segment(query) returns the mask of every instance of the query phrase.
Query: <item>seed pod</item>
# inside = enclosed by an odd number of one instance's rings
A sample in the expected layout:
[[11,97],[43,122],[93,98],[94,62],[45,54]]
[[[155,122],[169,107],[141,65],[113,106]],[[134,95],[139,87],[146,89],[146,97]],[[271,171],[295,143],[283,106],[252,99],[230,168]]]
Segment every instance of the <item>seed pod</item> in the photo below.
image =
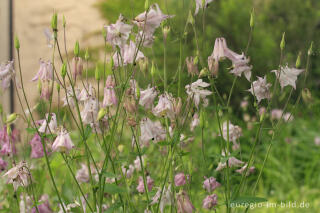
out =
[[17,36],[15,36],[14,44],[16,49],[19,50],[20,48],[20,44],[19,40]]
[[282,51],[285,47],[285,31],[282,35],[282,39],[280,44],[280,48]]
[[76,41],[74,49],[74,55],[77,57],[79,57],[80,51],[79,43],[80,42]]

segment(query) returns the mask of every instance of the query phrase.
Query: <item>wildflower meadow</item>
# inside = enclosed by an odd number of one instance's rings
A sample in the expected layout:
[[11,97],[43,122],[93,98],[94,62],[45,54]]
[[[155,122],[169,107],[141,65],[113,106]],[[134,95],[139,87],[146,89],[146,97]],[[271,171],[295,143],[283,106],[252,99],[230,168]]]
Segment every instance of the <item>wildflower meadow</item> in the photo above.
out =
[[[1,108],[0,137],[0,212],[42,213],[97,212],[163,213],[168,212],[188,213],[197,212],[316,212],[320,211],[320,180],[319,163],[320,139],[318,113],[312,109],[320,106],[313,98],[314,91],[309,87],[313,81],[312,66],[317,41],[307,41],[308,47],[290,52],[295,46],[295,42],[287,42],[288,33],[283,28],[276,44],[277,52],[270,54],[273,63],[266,57],[260,59],[260,64],[266,63],[271,69],[257,69],[251,57],[264,50],[255,48],[256,23],[260,20],[254,5],[246,9],[246,21],[242,26],[243,45],[235,47],[230,35],[234,33],[232,26],[225,26],[225,32],[213,37],[213,30],[207,26],[211,23],[210,9],[217,7],[218,0],[169,1],[174,3],[169,5],[160,1],[150,2],[146,0],[136,4],[142,5],[141,10],[134,9],[135,0],[121,6],[126,12],[117,14],[116,19],[103,26],[99,37],[104,43],[101,54],[77,41],[73,44],[66,43],[69,35],[68,19],[59,9],[52,13],[51,26],[47,26],[43,36],[47,38],[47,49],[53,57],[37,59],[39,68],[32,81],[37,93],[37,102],[31,100],[29,88],[24,85],[29,72],[24,68],[23,57],[28,53],[20,39],[24,34],[14,35],[15,57],[1,63],[0,70],[1,93],[12,88],[17,101],[14,113]],[[118,4],[122,1],[106,1],[110,4]],[[67,46],[74,46],[72,53],[67,50]]]

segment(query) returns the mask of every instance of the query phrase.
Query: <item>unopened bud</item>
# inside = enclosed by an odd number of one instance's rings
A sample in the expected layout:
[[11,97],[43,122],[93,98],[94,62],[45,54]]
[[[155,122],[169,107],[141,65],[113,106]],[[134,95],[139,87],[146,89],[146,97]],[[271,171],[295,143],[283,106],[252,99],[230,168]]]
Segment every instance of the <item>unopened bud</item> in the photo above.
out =
[[250,21],[250,28],[253,28],[254,26],[254,7],[251,12]]
[[140,88],[137,82],[136,85],[136,92],[137,100],[140,100]]
[[282,35],[282,39],[280,44],[280,48],[282,51],[285,47],[285,31]]
[[145,0],[145,4],[144,5],[145,11],[148,11],[149,7],[149,0]]
[[120,144],[118,147],[119,152],[122,153],[124,149],[124,145]]
[[7,133],[9,137],[12,135],[12,130],[10,125],[8,125],[6,131],[7,129]]
[[107,112],[105,108],[101,108],[98,113],[97,120],[98,121],[102,119],[106,114]]
[[146,71],[147,73],[148,67],[148,60],[146,57],[142,59],[140,59],[138,63],[139,63],[140,70],[145,73]]
[[101,76],[100,77],[100,73],[98,67],[99,66],[96,66],[95,73],[95,79],[99,81]]
[[37,84],[37,88],[40,95],[41,94],[42,88],[42,83],[40,79],[39,79]]
[[20,48],[20,44],[19,40],[17,36],[15,36],[14,44],[16,49],[19,50]]
[[106,40],[107,35],[106,30],[103,26],[102,31],[102,35],[105,40]]
[[58,82],[56,85],[57,92],[59,93],[60,91],[60,84]]
[[154,61],[152,61],[151,74],[151,76],[154,76],[156,72],[156,67],[155,69]]
[[52,17],[51,24],[51,26],[53,31],[57,31],[57,14],[55,11]]
[[63,26],[65,29],[66,25],[66,20],[64,14],[63,17],[63,21],[62,19],[63,23]]
[[191,10],[190,10],[188,15],[187,22],[191,24],[192,26],[194,23],[194,18],[192,14]]
[[12,123],[16,120],[18,115],[16,114],[18,113],[13,113],[9,115],[8,115],[6,120],[6,124],[8,124]]
[[200,119],[199,117],[200,122],[199,123],[201,128],[204,128],[206,124],[205,116],[206,118],[205,112],[206,111],[202,110],[200,112]]
[[66,78],[65,77],[67,73],[67,68],[66,63],[63,63],[61,70],[61,74],[62,78]]
[[87,47],[85,54],[85,60],[87,61],[88,60],[90,56],[89,53],[89,52]]
[[205,77],[209,75],[209,72],[207,68],[204,68],[200,71],[199,78],[201,78]]
[[76,41],[74,49],[74,55],[77,57],[79,57],[80,51],[79,43],[80,42]]
[[308,52],[309,57],[311,54],[312,56],[313,50],[313,42],[311,42]]
[[264,122],[263,121],[265,117],[265,112],[263,112],[260,117],[260,122]]
[[163,29],[163,35],[165,40],[166,40],[168,35],[170,31],[170,27],[169,26],[165,26]]
[[304,102],[308,104],[312,102],[312,95],[309,89],[308,88],[304,88],[302,91],[302,98]]
[[296,62],[296,68],[299,68],[301,65],[301,52],[299,52]]

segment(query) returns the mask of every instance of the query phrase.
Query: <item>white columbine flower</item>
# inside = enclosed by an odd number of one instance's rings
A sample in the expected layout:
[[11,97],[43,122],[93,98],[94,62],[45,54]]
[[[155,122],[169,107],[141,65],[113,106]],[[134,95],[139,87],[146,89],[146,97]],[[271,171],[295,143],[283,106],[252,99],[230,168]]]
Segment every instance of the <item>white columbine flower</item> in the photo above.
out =
[[176,101],[175,100],[172,96],[172,95],[168,93],[165,93],[159,96],[159,100],[157,105],[152,111],[154,115],[160,117],[165,116],[171,119],[172,121],[175,117],[175,112],[176,114],[175,105]]
[[147,143],[151,140],[154,142],[158,142],[165,139],[166,135],[166,133],[161,124],[159,121],[154,122],[152,121],[148,118],[143,118],[140,124],[141,133],[141,137],[140,140],[142,144],[149,144]]
[[256,77],[259,79],[253,82],[251,87],[248,91],[255,95],[259,103],[262,99],[269,99],[270,97],[270,92],[269,90],[271,86],[271,84],[267,82],[266,75],[264,78],[260,77]]
[[148,88],[140,91],[140,95],[139,104],[145,107],[145,109],[150,109],[154,106],[153,105],[154,100],[158,94],[156,87],[151,87],[151,89],[149,84],[148,87]]
[[19,186],[25,187],[29,185],[29,179],[31,174],[30,174],[28,169],[27,168],[27,163],[22,161],[17,165],[12,168],[6,173],[2,176],[8,178],[8,183],[12,183],[15,191],[16,191]]
[[50,120],[48,126],[47,123],[49,116],[49,115],[47,112],[46,117],[47,118],[43,120],[41,124],[41,125],[38,130],[39,130],[39,132],[43,133],[47,132],[45,133],[55,133],[55,132],[57,128],[57,122],[56,115],[55,113],[51,113],[50,116]]
[[127,44],[122,48],[121,49],[121,54],[118,53],[120,52],[116,52],[113,56],[114,65],[117,67],[120,66],[125,66],[129,64],[133,64],[134,63],[140,59],[145,57],[143,53],[139,50],[137,49],[136,44],[132,41],[131,40],[129,45]]
[[285,67],[281,67],[280,72],[279,70],[275,70],[271,71],[274,72],[276,76],[276,77],[279,81],[282,89],[286,86],[289,85],[296,89],[296,84],[297,76],[305,70],[302,69],[290,68],[286,65]]
[[105,26],[105,28],[107,32],[107,41],[113,46],[117,46],[121,47],[126,44],[127,41],[131,32],[132,26],[124,23],[123,21],[124,19],[121,13],[118,19],[115,24],[110,24],[112,25]]
[[214,0],[195,0],[196,5],[195,14],[196,15],[198,14],[199,10],[200,9],[205,8],[209,7],[207,6]]
[[40,67],[37,73],[33,79],[32,80],[32,81],[36,81],[40,79],[40,80],[44,81],[48,80],[52,80],[53,74],[53,66],[51,62],[49,61],[46,62],[41,59],[40,58],[39,64],[40,62]]
[[81,118],[83,123],[86,124],[90,124],[95,123],[95,121],[97,117],[99,109],[99,105],[96,99],[94,98],[90,98],[84,103],[84,107],[80,114],[81,114]]
[[223,126],[223,136],[224,140],[228,141],[228,129],[229,131],[229,141],[236,142],[236,140],[242,136],[242,130],[239,126],[235,125],[233,125],[230,121],[229,124],[229,129],[226,121],[225,123],[224,121]]
[[210,84],[202,81],[202,79],[198,79],[197,81],[189,85],[186,85],[186,91],[188,95],[189,98],[194,100],[195,105],[198,109],[201,100],[205,103],[207,103],[206,96],[210,95],[213,93],[210,91],[203,88],[205,88],[211,85]]
[[71,139],[69,134],[65,129],[61,129],[59,133],[52,146],[52,150],[58,152],[67,152],[73,148],[74,146],[74,145]]
[[[160,202],[159,201],[160,197],[161,197],[161,199],[159,206],[160,212],[163,213],[165,208],[165,206],[170,205],[172,204],[172,200],[171,185],[167,186],[169,187],[164,187],[163,191],[161,190],[163,189],[159,187],[157,192],[152,199],[151,205],[153,205]],[[161,196],[161,192],[162,192],[162,196]]]
[[76,174],[76,177],[77,181],[82,183],[89,182],[89,172],[88,168],[85,164],[81,164],[81,169],[78,170]]

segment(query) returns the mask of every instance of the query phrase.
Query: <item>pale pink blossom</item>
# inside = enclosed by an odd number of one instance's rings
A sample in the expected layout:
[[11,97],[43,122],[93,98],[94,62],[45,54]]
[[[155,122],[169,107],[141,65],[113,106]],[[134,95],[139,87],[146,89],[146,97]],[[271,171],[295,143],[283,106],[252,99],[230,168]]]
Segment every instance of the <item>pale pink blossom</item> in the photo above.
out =
[[289,68],[287,64],[286,66],[280,68],[280,70],[276,70],[270,71],[275,73],[276,77],[279,81],[282,89],[286,86],[289,85],[296,89],[296,82],[298,75],[302,73],[304,70],[305,69]]
[[81,169],[78,170],[76,174],[76,178],[78,182],[83,183],[89,182],[89,171],[88,167],[84,164],[81,164]]
[[258,101],[258,103],[263,99],[269,99],[270,97],[270,92],[269,90],[271,86],[271,84],[267,82],[266,75],[264,78],[260,77],[256,77],[259,79],[253,82],[251,87],[248,91],[252,93],[252,95],[255,95]]
[[148,118],[143,118],[141,121],[140,126],[141,132],[141,136],[140,140],[142,144],[149,144],[147,143],[151,140],[154,142],[158,142],[165,139],[166,137],[166,133],[160,122],[158,121],[153,122]]
[[12,183],[15,191],[16,191],[19,186],[26,187],[29,185],[30,181],[31,175],[28,170],[26,162],[22,161],[9,170],[8,172],[3,175],[3,177],[6,177],[8,181],[8,183]]
[[192,122],[191,122],[190,126],[190,130],[193,131],[194,131],[195,127],[197,127],[200,123],[200,121],[198,113],[195,113],[193,116]]
[[125,177],[129,179],[130,178],[132,177],[134,170],[135,169],[133,165],[130,164],[128,167],[122,166],[122,172]]
[[136,43],[138,44],[142,42],[142,46],[147,47],[151,47],[155,39],[155,36],[153,34],[147,33],[143,33],[143,31],[139,31],[139,32],[136,36]]
[[177,200],[177,212],[180,213],[190,213],[194,212],[195,208],[191,202],[189,198],[189,197],[185,191],[180,192],[182,193],[178,193],[176,198]]
[[74,93],[72,88],[73,87],[69,86],[66,91],[66,96],[63,97],[62,100],[64,102],[63,106],[68,106],[68,103],[72,109],[72,107],[75,107],[76,103],[75,99],[79,99],[80,92],[81,92],[79,88],[74,88]]
[[90,98],[89,100],[85,101],[84,106],[81,112],[80,113],[82,121],[85,124],[91,124],[96,122],[97,117],[99,109],[99,105],[96,99],[94,98]]
[[[172,204],[172,198],[173,200],[171,189],[171,185],[167,186],[169,187],[165,187],[164,186],[163,191],[161,187],[159,187],[157,192],[152,199],[151,205],[153,205],[157,203],[159,203],[159,199],[160,201],[159,208],[161,213],[163,213],[166,206]],[[162,197],[161,195],[162,192]],[[160,199],[161,196],[161,201]]]
[[88,84],[88,88],[83,88],[79,94],[78,97],[79,100],[84,102],[88,100],[92,97],[94,97],[94,87],[90,84]]
[[[49,199],[48,195],[44,194],[46,195],[42,195],[39,201],[40,203],[42,203],[37,206],[39,213],[53,213],[52,209],[51,208],[49,203]],[[37,211],[35,207],[33,207],[31,213],[37,213]]]
[[74,149],[74,145],[71,139],[69,134],[65,129],[61,129],[58,135],[53,143],[52,148],[53,151],[58,152],[69,152],[73,147]]
[[179,173],[175,175],[174,181],[176,186],[182,186],[186,184],[186,177],[184,173]]
[[[56,115],[55,113],[51,113],[49,117],[49,115],[47,112],[46,117],[47,118],[43,120],[39,122],[41,122],[40,128],[39,126],[38,131],[41,133],[55,133],[55,132],[57,128],[57,122]],[[47,124],[47,121],[49,121],[49,124]],[[50,121],[49,119],[50,116]]]
[[212,1],[213,3],[213,0],[195,0],[196,5],[195,14],[196,15],[198,14],[199,10],[200,9],[207,8]]
[[210,178],[204,177],[205,179],[203,183],[203,188],[207,190],[207,192],[211,193],[212,192],[217,188],[221,186],[222,185],[218,182],[216,180],[214,177],[208,177]]
[[[243,174],[244,173],[246,169],[248,164],[246,163],[244,166],[239,169],[236,170],[237,173]],[[247,171],[246,176],[248,176],[255,171],[255,167],[254,166],[250,167]]]
[[314,138],[314,143],[316,146],[320,146],[320,137],[318,136]]
[[[241,161],[234,157],[230,157],[230,153],[229,155],[228,164],[229,168],[234,167],[239,167],[245,163]],[[217,166],[216,171],[219,171],[227,167],[227,162],[226,164],[227,160],[226,162],[219,162],[218,167]],[[226,156],[224,152],[222,152],[222,156]]]
[[159,96],[159,100],[157,105],[152,111],[154,115],[158,117],[162,117],[164,116],[170,118],[172,121],[175,117],[175,111],[176,111],[174,106],[175,102],[175,100],[171,94],[169,93],[165,93]]
[[115,24],[111,24],[107,26],[105,26],[105,28],[107,32],[107,36],[106,38],[109,43],[113,46],[117,46],[121,47],[126,44],[127,41],[131,32],[132,26],[124,23],[124,17],[120,14],[119,18],[118,19]]
[[130,41],[130,43],[123,46],[125,47],[121,48],[120,52],[121,53],[117,52],[113,55],[114,66],[118,67],[119,66],[125,66],[129,64],[133,64],[140,59],[144,58],[145,57],[143,53],[141,52],[133,41]]
[[[139,176],[139,179],[137,188],[136,188],[139,193],[144,193],[145,191],[143,177],[141,176]],[[146,184],[149,192],[150,190],[151,192],[154,183],[153,179],[149,176],[147,176],[146,180]]]
[[112,76],[110,74],[107,78],[106,83],[104,90],[104,97],[102,105],[104,107],[116,106],[117,104],[117,99],[114,87],[115,87],[115,83]]
[[[234,143],[235,144],[238,139],[242,136],[242,130],[240,126],[234,125],[230,122],[229,123],[229,127],[227,126],[228,122],[225,121],[223,124],[222,131],[224,140],[226,141],[230,141]],[[229,139],[228,137],[229,135]]]
[[204,209],[208,209],[209,210],[213,208],[217,205],[218,201],[217,199],[218,199],[217,195],[215,194],[210,195],[206,196],[206,197],[203,201],[202,206]]
[[53,66],[51,62],[49,61],[46,62],[41,59],[40,58],[39,64],[40,62],[40,67],[37,73],[33,79],[32,80],[32,81],[43,80],[41,81],[53,80]]
[[4,171],[5,170],[6,170],[8,163],[5,161],[0,157],[0,172]]
[[201,100],[206,105],[207,103],[206,96],[208,96],[212,94],[212,92],[208,90],[204,89],[205,88],[209,86],[210,86],[210,84],[202,81],[202,79],[198,79],[198,80],[189,85],[187,85],[185,86],[187,94],[188,94],[188,98],[193,100],[195,104],[195,105],[198,109]]
[[8,63],[4,64],[0,64],[0,79],[2,82],[1,87],[2,85],[3,90],[7,89],[10,86],[10,82],[12,78],[13,79],[15,75],[15,73],[13,65],[13,61],[9,61]]
[[195,64],[195,58],[193,57],[187,57],[186,60],[187,67],[188,73],[192,76],[198,75],[199,73],[198,67],[196,62]]
[[233,65],[232,70],[229,72],[236,76],[241,77],[242,73],[243,73],[248,81],[250,81],[251,77],[251,72],[252,66],[249,66],[248,64],[250,60],[242,53],[241,55],[235,53],[229,50],[229,55],[230,53],[229,59],[232,61]]
[[153,103],[155,99],[158,94],[156,87],[150,87],[150,85],[148,85],[148,88],[140,91],[140,96],[139,103],[140,105],[145,107],[145,109],[152,109],[153,105]]
[[[219,61],[225,58],[227,53],[225,53],[229,50],[227,46],[225,38],[221,37],[222,38],[216,38],[213,51],[211,55],[208,58],[208,66],[210,71],[213,72],[214,75],[217,75],[219,67]],[[203,0],[199,0],[201,1]]]
[[134,23],[146,34],[152,35],[156,29],[157,28],[160,26],[161,22],[169,18],[170,18],[174,17],[171,15],[167,15],[163,14],[158,5],[159,4],[152,4],[147,12],[146,11],[138,15],[133,21],[133,23]]
[[[134,161],[134,166],[137,171],[141,171],[141,163],[140,158],[138,155]],[[144,165],[145,161],[145,156],[141,156],[142,161],[142,165]]]
[[45,99],[43,100],[47,100],[49,101],[53,91],[52,89],[53,85],[53,81],[43,81],[41,85],[41,91],[40,98]]

